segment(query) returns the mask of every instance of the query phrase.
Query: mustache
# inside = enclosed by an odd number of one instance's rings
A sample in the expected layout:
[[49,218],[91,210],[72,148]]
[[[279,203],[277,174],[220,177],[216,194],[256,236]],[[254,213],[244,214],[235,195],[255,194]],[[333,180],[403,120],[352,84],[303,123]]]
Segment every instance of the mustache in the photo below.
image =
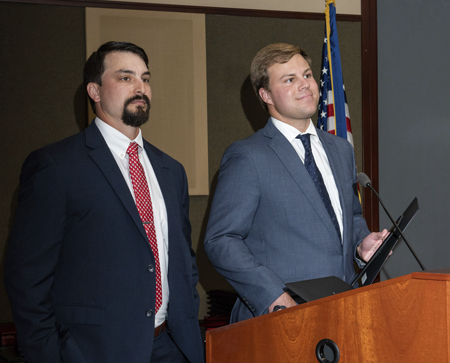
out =
[[150,106],[150,101],[147,95],[136,95],[126,100],[125,105],[126,108],[130,103],[135,101],[138,100],[144,100],[149,108]]

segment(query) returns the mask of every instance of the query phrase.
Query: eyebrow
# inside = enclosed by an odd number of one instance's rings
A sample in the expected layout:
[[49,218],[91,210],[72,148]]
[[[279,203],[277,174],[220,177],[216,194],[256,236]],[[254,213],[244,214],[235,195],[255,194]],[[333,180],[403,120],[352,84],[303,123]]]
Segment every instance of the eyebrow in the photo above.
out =
[[[292,74],[286,74],[281,76],[280,79],[282,79],[286,77],[294,77],[298,74],[294,73],[290,73]],[[310,67],[306,69],[303,73],[303,75],[311,71],[312,73],[312,69]]]
[[294,73],[290,73],[292,74],[285,74],[280,77],[280,79],[282,79],[286,77],[294,77],[297,75]]
[[[120,73],[124,73],[129,74],[136,75],[136,72],[132,71],[133,70],[124,69],[120,69],[114,73],[116,73],[116,74]],[[150,77],[150,73],[151,72],[147,71],[142,74],[142,76],[144,76],[149,75]]]

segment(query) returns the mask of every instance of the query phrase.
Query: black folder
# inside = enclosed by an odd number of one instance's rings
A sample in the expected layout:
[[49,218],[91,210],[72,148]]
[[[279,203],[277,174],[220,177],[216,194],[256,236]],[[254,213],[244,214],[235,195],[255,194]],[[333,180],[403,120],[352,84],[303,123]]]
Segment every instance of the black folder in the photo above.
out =
[[[360,286],[366,286],[372,284],[375,278],[378,274],[389,256],[389,254],[402,237],[394,225],[390,230],[390,234],[371,258],[362,269],[359,274],[355,277],[350,285],[335,276],[324,277],[316,279],[285,283],[287,292],[288,291],[297,303],[301,303],[311,301],[336,294],[342,292],[352,290],[358,281]],[[407,227],[419,210],[418,200],[415,198],[396,222],[402,233]]]

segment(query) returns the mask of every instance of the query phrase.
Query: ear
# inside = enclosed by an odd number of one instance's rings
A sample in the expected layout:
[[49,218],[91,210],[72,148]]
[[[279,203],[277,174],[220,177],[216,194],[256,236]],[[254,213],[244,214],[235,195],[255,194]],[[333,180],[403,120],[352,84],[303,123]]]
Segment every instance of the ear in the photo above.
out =
[[91,99],[95,101],[93,102],[100,102],[100,96],[99,87],[100,87],[98,84],[91,82],[87,85],[87,92]]
[[259,94],[261,98],[265,103],[269,105],[273,105],[273,103],[271,99],[269,91],[268,91],[264,88],[260,88],[259,90]]

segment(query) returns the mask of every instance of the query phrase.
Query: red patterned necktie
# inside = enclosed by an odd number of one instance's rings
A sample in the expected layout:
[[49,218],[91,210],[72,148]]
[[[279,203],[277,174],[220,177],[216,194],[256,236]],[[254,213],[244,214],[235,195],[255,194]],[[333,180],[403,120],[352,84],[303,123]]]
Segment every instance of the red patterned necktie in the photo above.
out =
[[155,308],[156,313],[162,305],[162,298],[161,275],[158,249],[151,198],[148,185],[143,167],[139,160],[138,153],[138,144],[135,142],[131,142],[127,150],[127,154],[129,155],[129,169],[136,202],[137,209],[144,226],[155,260],[156,285]]

